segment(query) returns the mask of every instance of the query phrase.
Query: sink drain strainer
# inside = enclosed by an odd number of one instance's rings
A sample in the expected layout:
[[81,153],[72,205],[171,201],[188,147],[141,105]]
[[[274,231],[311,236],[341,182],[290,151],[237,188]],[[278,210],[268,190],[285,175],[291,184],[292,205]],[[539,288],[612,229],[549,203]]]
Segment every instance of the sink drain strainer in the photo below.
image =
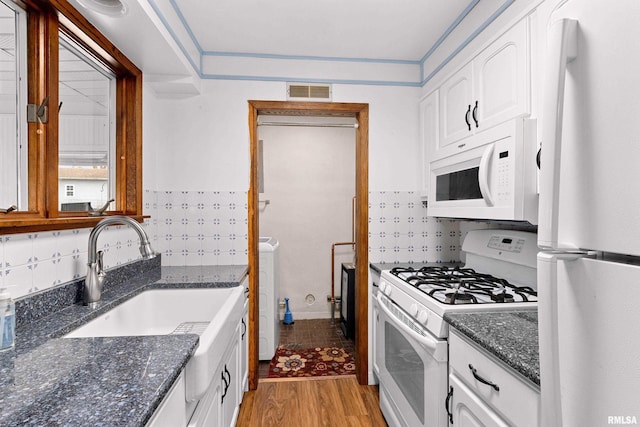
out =
[[209,322],[184,322],[179,325],[171,334],[194,334],[201,335],[209,324]]

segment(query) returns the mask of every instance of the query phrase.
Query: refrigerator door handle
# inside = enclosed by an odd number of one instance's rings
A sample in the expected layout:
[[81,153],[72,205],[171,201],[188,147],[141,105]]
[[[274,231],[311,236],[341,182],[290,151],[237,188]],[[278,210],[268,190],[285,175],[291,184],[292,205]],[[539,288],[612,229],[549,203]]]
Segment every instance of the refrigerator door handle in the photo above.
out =
[[543,106],[544,116],[542,132],[544,148],[542,152],[542,165],[540,173],[539,226],[538,240],[540,248],[558,248],[560,172],[565,82],[567,64],[577,57],[577,32],[578,20],[562,19],[550,24],[547,40],[547,72],[545,77],[543,97]]
[[559,341],[558,318],[559,313],[557,288],[558,284],[558,261],[574,261],[585,256],[585,253],[555,252],[539,252],[537,258],[537,274],[539,307],[538,312],[541,387],[541,425],[550,426],[562,426],[562,410],[560,394],[561,374],[559,363]]
[[492,157],[494,149],[494,144],[492,143],[487,146],[484,151],[481,158],[479,166],[478,177],[480,191],[485,202],[489,207],[494,205],[489,184],[489,163]]

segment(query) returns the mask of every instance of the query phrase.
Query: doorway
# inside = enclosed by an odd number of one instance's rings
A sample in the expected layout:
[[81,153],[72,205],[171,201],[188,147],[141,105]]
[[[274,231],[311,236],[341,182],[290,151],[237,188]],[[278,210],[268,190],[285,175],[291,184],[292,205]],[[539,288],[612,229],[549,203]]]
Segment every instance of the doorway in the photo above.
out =
[[259,212],[259,190],[258,167],[259,156],[258,125],[258,116],[276,115],[322,117],[353,117],[357,122],[355,149],[355,213],[354,217],[355,239],[355,317],[356,321],[355,334],[355,350],[356,374],[360,384],[367,384],[368,378],[368,328],[367,321],[368,305],[367,300],[368,288],[368,104],[291,102],[277,101],[249,101],[250,156],[251,160],[250,183],[248,198],[248,231],[249,286],[249,387],[253,390],[257,388],[259,359],[258,352],[258,320],[259,316],[258,297],[258,275],[253,272],[258,272]]

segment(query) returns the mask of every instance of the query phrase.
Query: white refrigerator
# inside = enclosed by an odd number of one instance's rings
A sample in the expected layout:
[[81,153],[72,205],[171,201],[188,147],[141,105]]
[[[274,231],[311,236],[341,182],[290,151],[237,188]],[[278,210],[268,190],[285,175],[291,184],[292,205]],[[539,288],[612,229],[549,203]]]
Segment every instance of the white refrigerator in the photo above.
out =
[[541,427],[603,426],[621,424],[640,424],[640,0],[558,0],[548,22],[544,78],[538,243],[541,251],[538,256],[539,325],[541,383]]

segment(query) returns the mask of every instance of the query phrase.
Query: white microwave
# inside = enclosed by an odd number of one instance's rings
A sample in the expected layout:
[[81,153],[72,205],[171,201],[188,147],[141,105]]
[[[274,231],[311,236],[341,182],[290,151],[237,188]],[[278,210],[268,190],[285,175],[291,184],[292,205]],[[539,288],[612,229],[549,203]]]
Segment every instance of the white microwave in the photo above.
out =
[[536,151],[536,120],[519,118],[494,127],[469,137],[458,152],[441,158],[436,157],[430,163],[428,202],[427,212],[429,216],[453,218],[522,221],[537,225],[538,207]]

